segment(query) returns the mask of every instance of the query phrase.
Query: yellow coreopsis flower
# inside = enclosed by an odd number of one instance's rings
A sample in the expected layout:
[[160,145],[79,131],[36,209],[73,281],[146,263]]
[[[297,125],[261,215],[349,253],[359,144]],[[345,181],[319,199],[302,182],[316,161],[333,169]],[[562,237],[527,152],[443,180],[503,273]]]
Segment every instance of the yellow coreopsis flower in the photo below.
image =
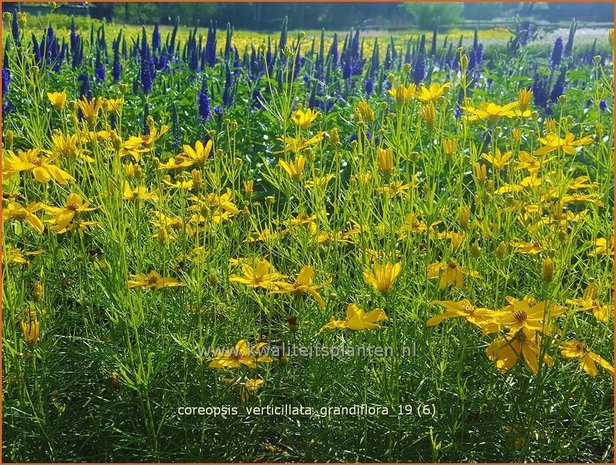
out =
[[203,165],[210,155],[213,146],[213,142],[210,138],[205,145],[201,141],[197,141],[194,148],[189,145],[183,145],[183,153],[171,159],[165,165],[160,165],[158,169],[174,169],[190,167],[195,164]]
[[306,160],[305,156],[300,155],[295,158],[295,160],[290,163],[285,162],[284,160],[279,160],[280,165],[287,173],[293,180],[299,180],[301,177],[305,166]]
[[527,110],[529,106],[533,96],[533,91],[530,89],[526,89],[524,88],[519,90],[518,97],[518,105],[519,109],[523,114]]
[[494,124],[503,117],[510,118],[517,116],[516,110],[519,105],[517,101],[506,104],[503,107],[494,103],[487,103],[485,102],[481,104],[480,108],[476,108],[468,106],[462,106],[461,109],[471,114],[464,117],[469,121],[482,120],[486,120],[491,123]]
[[608,323],[610,315],[613,314],[613,305],[608,305],[597,299],[598,288],[594,285],[591,284],[586,287],[583,298],[567,299],[566,303],[576,306],[573,312],[591,311],[597,320],[603,323]]
[[279,286],[287,277],[287,276],[270,270],[272,265],[266,260],[261,260],[259,264],[255,267],[251,266],[250,264],[244,263],[241,266],[244,276],[234,275],[229,275],[229,281],[233,283],[239,283],[254,288],[262,288],[268,290],[276,290]]
[[81,112],[82,116],[87,122],[91,124],[95,122],[98,116],[99,111],[102,107],[101,100],[97,98],[93,98],[89,99],[85,96],[76,101],[77,106]]
[[75,193],[69,194],[65,203],[64,207],[56,207],[48,206],[44,207],[46,211],[50,213],[53,217],[48,222],[52,224],[52,230],[59,232],[59,231],[64,230],[79,213],[96,210],[95,208],[91,208],[88,203],[83,200],[81,196]]
[[394,264],[389,262],[383,266],[377,263],[374,264],[374,272],[368,269],[364,269],[363,272],[364,279],[366,283],[372,286],[382,294],[387,294],[390,290],[401,273],[402,271],[402,267],[401,263]]
[[605,255],[609,253],[611,256],[613,253],[612,249],[613,247],[612,240],[607,238],[599,237],[593,242],[594,248],[590,253],[590,255]]
[[10,264],[14,264],[25,265],[29,268],[32,268],[32,264],[27,257],[31,257],[39,255],[45,252],[41,249],[37,250],[24,252],[18,248],[10,247],[10,245],[8,249],[2,258],[5,263]]
[[148,152],[148,149],[141,146],[143,141],[141,137],[131,136],[126,141],[122,142],[119,151],[119,156],[122,157],[130,155],[137,162],[139,162],[143,153]]
[[367,123],[371,123],[375,121],[375,115],[370,105],[367,101],[359,101],[357,108],[357,113],[359,116],[359,118]]
[[300,106],[296,111],[292,113],[291,117],[294,123],[301,128],[306,128],[310,126],[317,118],[320,112],[316,112],[310,108],[309,108],[304,111]]
[[35,179],[40,182],[46,184],[52,179],[56,180],[60,185],[65,185],[74,180],[72,176],[57,166],[50,163],[56,159],[58,155],[53,155],[49,157],[43,156],[41,149],[35,148],[24,152],[19,150],[16,155],[11,151],[7,150],[9,157],[3,161],[3,170],[4,178],[8,178],[16,173],[27,171],[31,171]]
[[545,138],[539,138],[538,140],[543,146],[535,151],[532,155],[544,155],[560,149],[566,154],[575,155],[578,149],[582,146],[590,144],[594,141],[589,135],[576,140],[574,134],[568,133],[564,139],[553,133],[548,133]]
[[394,88],[389,89],[388,92],[395,100],[397,105],[402,105],[411,101],[415,98],[416,92],[416,86],[413,82],[405,86],[401,84]]
[[306,265],[301,269],[295,282],[291,284],[292,283],[280,282],[276,284],[278,288],[273,290],[272,293],[277,294],[291,293],[296,295],[309,294],[313,297],[322,308],[325,308],[325,303],[323,299],[319,294],[317,290],[331,283],[331,279],[326,282],[326,283],[318,285],[313,284],[314,278],[314,270],[312,266]]
[[473,277],[481,278],[481,275],[475,271],[469,270],[458,265],[454,262],[442,263],[444,262],[436,262],[428,266],[428,274],[427,278],[430,280],[440,278],[439,285],[439,289],[444,289],[448,286],[454,286],[458,288],[462,288],[464,284],[464,274]]
[[575,339],[564,342],[560,345],[561,351],[561,355],[565,358],[575,358],[579,359],[580,367],[593,378],[598,374],[597,364],[614,376],[614,366],[595,353],[589,350],[586,344]]
[[446,139],[442,141],[442,147],[443,153],[448,160],[451,160],[456,151],[457,147],[457,140],[452,138],[453,139]]
[[102,104],[102,108],[106,111],[110,113],[119,114],[125,102],[123,97],[116,99],[105,99]]
[[174,278],[168,277],[163,277],[156,271],[152,270],[147,275],[139,274],[132,275],[132,279],[128,281],[128,288],[134,288],[138,287],[146,289],[151,289],[156,288],[156,289],[168,287],[180,287],[186,285]]
[[347,308],[346,319],[344,320],[336,320],[334,316],[331,317],[330,321],[321,328],[321,331],[328,329],[348,329],[356,331],[371,329],[378,329],[382,327],[376,323],[380,321],[388,319],[384,311],[380,308],[376,308],[367,313],[354,304],[350,304]]
[[512,241],[511,243],[512,247],[516,248],[519,253],[527,255],[535,255],[543,251],[543,244],[540,242],[532,242]]
[[[507,334],[494,340],[486,349],[486,353],[489,359],[496,362],[496,366],[499,372],[503,373],[507,371],[515,365],[521,356],[529,369],[533,374],[538,373],[540,349],[538,345],[533,339],[535,339],[535,334],[525,332],[521,330],[511,336]],[[553,359],[548,355],[544,355],[544,362],[549,366],[553,366]]]
[[46,93],[48,98],[52,104],[56,109],[63,109],[66,104],[67,98],[67,94],[63,91],[61,92]]
[[85,161],[90,162],[94,162],[94,159],[85,154],[83,150],[79,147],[77,135],[66,135],[59,133],[51,135],[52,143],[52,147],[51,152],[53,155],[67,157],[72,159],[77,158],[83,159]]
[[428,327],[440,324],[444,320],[452,318],[463,318],[467,321],[481,328],[486,333],[498,331],[498,325],[493,321],[497,313],[487,308],[479,308],[475,306],[466,298],[458,302],[450,301],[434,301],[430,303],[434,305],[439,305],[445,308],[445,312],[431,318],[425,323]]
[[382,148],[377,148],[376,152],[378,164],[380,169],[384,176],[389,177],[394,169],[393,152],[393,148],[380,149]]
[[528,333],[533,333],[537,331],[541,331],[545,334],[550,334],[552,330],[549,324],[550,319],[560,315],[564,312],[564,308],[552,303],[546,301],[540,302],[533,302],[528,297],[521,300],[515,300],[509,305],[500,310],[495,320],[499,324],[508,328],[512,334],[521,330]]
[[490,155],[482,152],[482,158],[486,160],[493,165],[496,170],[500,170],[509,164],[512,156],[512,152],[510,151],[503,154],[501,152],[497,147],[494,155]]
[[148,192],[146,186],[139,186],[134,189],[131,188],[128,182],[125,181],[123,192],[123,199],[129,201],[149,200],[154,201],[158,200],[158,195],[154,192]]
[[519,156],[519,161],[517,164],[516,169],[520,170],[525,169],[529,171],[529,173],[534,174],[538,173],[542,165],[552,160],[551,158],[544,158],[540,159],[534,158],[526,151],[520,151]]
[[439,84],[437,83],[433,83],[428,87],[422,84],[417,95],[417,99],[426,102],[433,102],[444,96],[451,85],[450,83]]
[[429,101],[421,108],[422,115],[428,129],[433,130],[436,118],[436,110],[433,102]]
[[7,206],[2,209],[3,221],[14,219],[20,221],[25,221],[37,231],[42,234],[44,228],[44,224],[34,213],[40,210],[44,206],[38,202],[34,202],[25,207],[16,202],[10,202]]
[[251,345],[245,340],[239,340],[233,349],[229,349],[213,358],[209,365],[210,368],[216,369],[223,368],[232,369],[244,366],[253,369],[257,369],[257,363],[268,363],[272,361],[272,357],[262,355],[262,350],[267,344],[263,342]]
[[276,151],[272,153],[277,154],[288,152],[298,153],[303,150],[313,145],[320,143],[323,139],[326,133],[324,132],[319,132],[314,136],[309,139],[305,140],[301,138],[287,137],[277,138],[286,145],[285,146],[284,150]]
[[35,317],[25,321],[21,321],[20,326],[26,342],[29,346],[35,345],[40,339],[40,324],[37,318]]

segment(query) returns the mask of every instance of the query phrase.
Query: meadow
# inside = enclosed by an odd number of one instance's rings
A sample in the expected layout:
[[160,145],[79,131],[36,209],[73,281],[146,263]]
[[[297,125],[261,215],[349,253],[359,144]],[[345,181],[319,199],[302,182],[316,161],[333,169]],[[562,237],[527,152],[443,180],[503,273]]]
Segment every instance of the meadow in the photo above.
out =
[[613,30],[604,30],[592,43],[576,44],[576,25],[549,45],[538,43],[535,29],[516,23],[503,43],[484,46],[481,32],[465,36],[432,33],[374,37],[355,29],[345,33],[288,31],[284,22],[279,35],[258,35],[212,25],[196,29],[70,24],[52,11],[44,19],[5,15],[2,78],[2,381],[3,461],[330,462],[613,462],[614,430],[613,233],[614,218]]

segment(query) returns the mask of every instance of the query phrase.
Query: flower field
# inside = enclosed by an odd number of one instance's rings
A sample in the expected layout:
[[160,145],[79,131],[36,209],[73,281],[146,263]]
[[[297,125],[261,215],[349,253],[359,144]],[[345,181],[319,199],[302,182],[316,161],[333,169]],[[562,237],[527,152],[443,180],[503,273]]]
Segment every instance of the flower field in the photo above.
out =
[[95,25],[55,31],[53,10],[42,29],[23,13],[5,15],[2,79],[3,307],[2,319],[3,461],[416,462],[613,462],[614,416],[613,258],[614,250],[613,29],[591,44],[575,45],[576,26],[549,46],[534,44],[534,28],[517,25],[504,45],[483,48],[481,32],[468,39],[442,33],[372,37],[354,29],[346,34],[290,32],[284,22],[279,36],[249,35],[212,24],[198,29]]

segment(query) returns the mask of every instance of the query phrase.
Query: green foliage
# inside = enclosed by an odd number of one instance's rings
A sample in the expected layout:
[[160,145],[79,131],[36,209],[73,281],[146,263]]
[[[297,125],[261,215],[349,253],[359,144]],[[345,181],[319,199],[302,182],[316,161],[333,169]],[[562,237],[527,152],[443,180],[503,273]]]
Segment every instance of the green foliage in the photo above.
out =
[[460,23],[462,19],[462,14],[464,7],[464,3],[452,2],[443,3],[437,2],[408,2],[401,6],[413,17],[413,21],[421,30],[429,30],[433,28],[436,21],[438,20],[440,25],[454,25]]

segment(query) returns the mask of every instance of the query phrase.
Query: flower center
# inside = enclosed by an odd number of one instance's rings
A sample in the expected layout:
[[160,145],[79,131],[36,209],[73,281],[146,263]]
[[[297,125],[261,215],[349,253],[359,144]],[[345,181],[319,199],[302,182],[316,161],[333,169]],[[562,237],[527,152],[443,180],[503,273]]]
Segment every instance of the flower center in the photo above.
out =
[[67,209],[69,210],[76,211],[78,209],[78,205],[76,203],[72,202],[72,203],[67,204]]
[[513,314],[514,318],[519,321],[521,322],[526,320],[527,318],[527,313],[524,311],[514,311]]
[[155,275],[151,275],[153,276],[149,276],[147,282],[152,285],[152,284],[156,284],[158,280],[158,277]]

